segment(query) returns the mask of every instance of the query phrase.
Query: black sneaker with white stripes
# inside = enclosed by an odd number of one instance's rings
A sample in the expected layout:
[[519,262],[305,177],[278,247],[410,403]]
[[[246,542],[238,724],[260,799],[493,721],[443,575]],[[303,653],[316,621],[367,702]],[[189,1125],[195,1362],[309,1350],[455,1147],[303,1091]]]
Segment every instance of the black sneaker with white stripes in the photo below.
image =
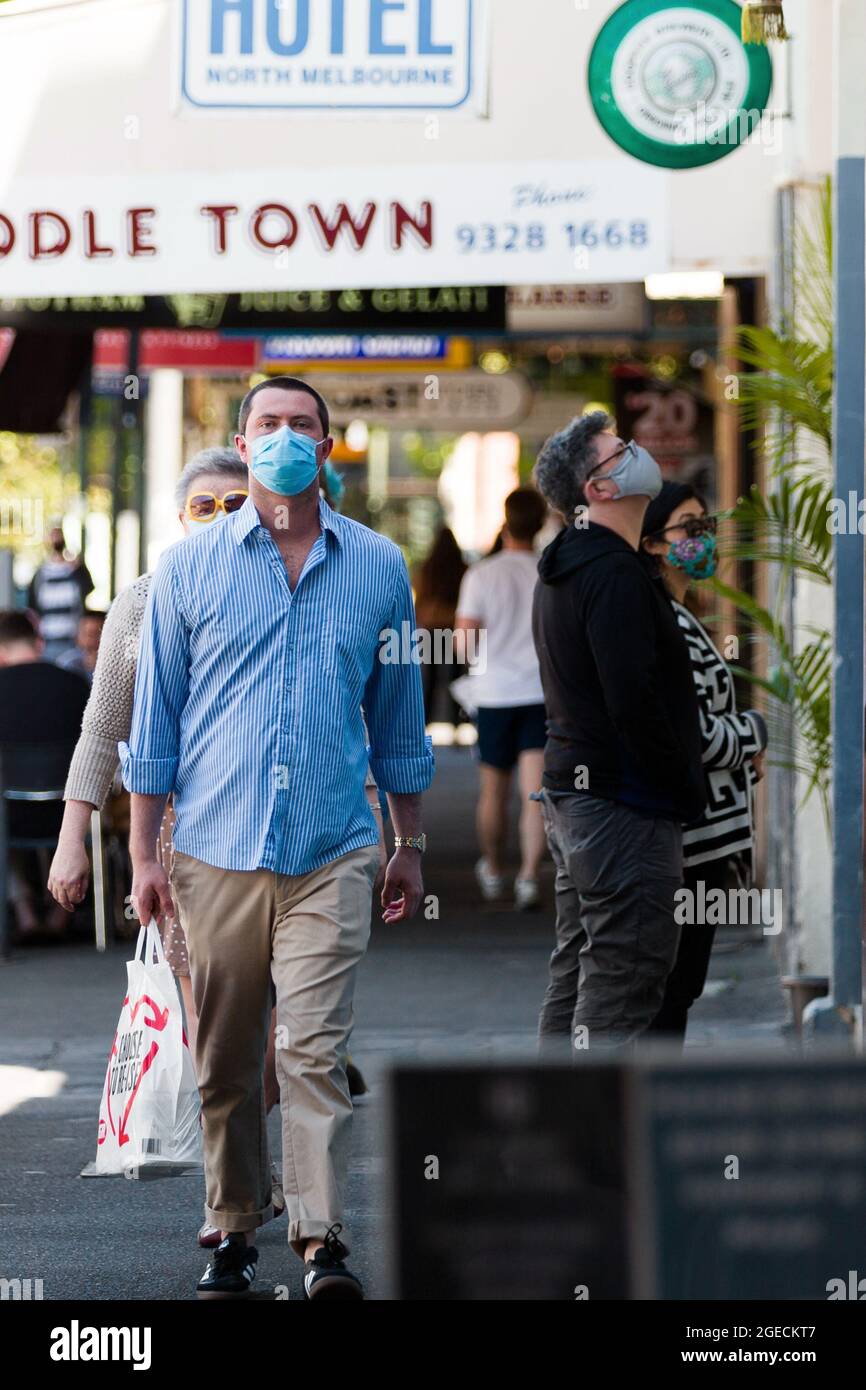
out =
[[204,1275],[197,1285],[197,1298],[202,1299],[225,1299],[247,1296],[254,1279],[258,1253],[255,1247],[246,1244],[243,1234],[230,1233],[217,1247]]
[[343,1262],[348,1251],[338,1237],[342,1227],[339,1223],[330,1227],[324,1239],[324,1248],[320,1248],[311,1260],[305,1261],[304,1288],[306,1299],[360,1300],[364,1298],[363,1288],[359,1280],[345,1266]]

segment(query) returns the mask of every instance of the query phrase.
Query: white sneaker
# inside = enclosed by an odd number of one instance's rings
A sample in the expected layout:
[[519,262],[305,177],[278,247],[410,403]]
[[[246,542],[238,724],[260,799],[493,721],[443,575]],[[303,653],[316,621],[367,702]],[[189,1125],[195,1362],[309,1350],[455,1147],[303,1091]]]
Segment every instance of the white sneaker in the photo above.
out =
[[515,903],[518,910],[523,911],[531,910],[539,906],[540,900],[538,885],[536,880],[517,877],[514,884]]
[[504,876],[494,874],[489,871],[486,858],[482,857],[475,865],[475,876],[485,901],[494,901],[503,897],[505,892],[505,881]]

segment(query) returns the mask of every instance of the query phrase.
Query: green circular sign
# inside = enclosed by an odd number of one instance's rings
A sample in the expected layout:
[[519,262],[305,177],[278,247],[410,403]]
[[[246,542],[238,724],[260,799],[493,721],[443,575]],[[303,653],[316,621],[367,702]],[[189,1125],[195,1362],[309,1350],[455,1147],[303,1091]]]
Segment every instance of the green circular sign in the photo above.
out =
[[590,56],[588,74],[590,96],[599,121],[615,142],[634,157],[656,166],[679,169],[703,166],[724,157],[749,138],[763,116],[772,85],[772,64],[767,48],[741,43],[741,6],[734,0],[626,0],[601,29]]

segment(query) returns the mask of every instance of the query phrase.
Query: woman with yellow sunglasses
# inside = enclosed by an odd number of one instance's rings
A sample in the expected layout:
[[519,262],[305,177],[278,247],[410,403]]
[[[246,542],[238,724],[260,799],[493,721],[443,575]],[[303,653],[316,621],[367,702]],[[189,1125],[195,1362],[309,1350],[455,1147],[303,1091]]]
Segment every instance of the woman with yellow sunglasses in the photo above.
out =
[[[248,498],[247,487],[235,487],[221,493],[206,490],[197,486],[185,499],[181,520],[187,533],[203,529],[215,521],[238,510]],[[202,453],[228,453],[234,451],[226,450],[211,450]]]

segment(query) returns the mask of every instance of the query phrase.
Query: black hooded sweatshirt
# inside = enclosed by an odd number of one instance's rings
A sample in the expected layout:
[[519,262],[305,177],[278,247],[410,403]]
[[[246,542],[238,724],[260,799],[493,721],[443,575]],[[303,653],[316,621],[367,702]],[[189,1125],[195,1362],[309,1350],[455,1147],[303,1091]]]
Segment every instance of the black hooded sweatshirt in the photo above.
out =
[[[534,602],[533,627],[548,715],[548,739],[545,750],[544,785],[550,791],[585,793],[629,805],[648,814],[691,822],[704,811],[706,800],[698,704],[688,649],[665,591],[639,553],[609,528],[590,522],[584,528],[566,527],[542,553]],[[578,768],[587,768],[586,777],[575,775]]]

